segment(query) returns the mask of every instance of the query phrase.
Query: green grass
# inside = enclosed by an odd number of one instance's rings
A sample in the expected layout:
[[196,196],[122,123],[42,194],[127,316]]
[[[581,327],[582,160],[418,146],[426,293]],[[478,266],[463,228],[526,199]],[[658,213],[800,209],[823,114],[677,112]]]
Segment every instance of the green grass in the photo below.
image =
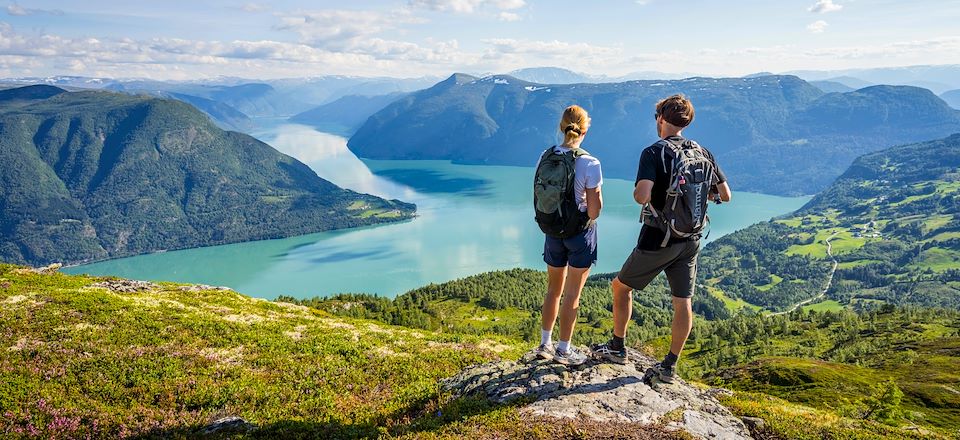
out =
[[920,262],[910,265],[911,268],[930,269],[937,272],[940,272],[952,269],[960,269],[960,252],[942,248],[934,247],[927,249],[922,252],[922,258]]
[[0,266],[0,394],[0,433],[38,430],[38,437],[55,436],[57,423],[69,422],[71,427],[62,437],[122,437],[150,433],[174,436],[186,435],[220,415],[236,415],[262,427],[259,436],[268,437],[324,432],[335,437],[375,437],[385,433],[400,435],[413,429],[408,416],[440,400],[437,379],[450,376],[470,364],[503,357],[514,358],[526,347],[501,337],[479,337],[411,330],[367,321],[335,318],[313,309],[251,298],[231,291],[206,290],[190,291],[169,282],[142,292],[121,293],[90,286],[102,278],[20,273],[13,266]]
[[821,312],[828,311],[836,311],[841,310],[845,308],[845,306],[834,300],[826,300],[813,304],[802,307],[805,312],[814,311]]
[[745,308],[757,311],[761,310],[762,307],[748,303],[742,299],[734,299],[726,296],[722,290],[711,286],[706,286],[709,294],[721,300],[730,312],[735,312]]
[[778,284],[783,281],[783,278],[775,274],[771,274],[771,282],[764,285],[756,286],[757,290],[763,291],[767,291],[771,289]]
[[863,260],[858,260],[846,262],[842,262],[838,264],[838,269],[848,269],[856,267],[864,266],[870,264],[882,262],[880,260],[866,259],[861,259]]
[[358,200],[349,204],[347,207],[348,210],[356,210],[367,209],[368,206],[369,208],[369,203],[365,201],[359,200]]
[[801,440],[840,439],[860,440],[887,439],[905,439],[946,438],[946,436],[928,432],[921,433],[888,426],[872,421],[842,417],[831,411],[813,408],[808,406],[792,403],[779,398],[760,393],[746,392],[739,392],[734,395],[721,397],[721,402],[740,416],[757,417],[762,418],[766,425],[764,432],[771,436],[765,438],[777,438]]
[[860,248],[867,242],[868,238],[858,237],[854,237],[852,232],[846,228],[832,227],[833,228],[817,229],[813,243],[802,245],[792,245],[784,253],[788,255],[803,255],[815,258],[823,259],[828,258],[826,245],[826,241],[830,239],[832,251],[834,255],[851,252]]

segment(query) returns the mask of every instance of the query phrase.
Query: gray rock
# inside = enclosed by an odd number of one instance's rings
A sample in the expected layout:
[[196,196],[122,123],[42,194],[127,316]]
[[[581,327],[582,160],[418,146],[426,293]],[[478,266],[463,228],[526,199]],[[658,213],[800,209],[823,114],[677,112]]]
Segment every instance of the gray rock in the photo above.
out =
[[225,417],[214,421],[205,427],[202,432],[204,436],[218,433],[242,433],[251,431],[256,429],[256,425],[247,422],[243,419],[235,416]]
[[521,410],[530,415],[569,418],[582,417],[598,421],[616,421],[658,424],[685,431],[697,438],[710,439],[750,439],[750,433],[745,424],[717,401],[715,396],[724,393],[718,389],[703,391],[679,379],[673,384],[662,383],[652,373],[652,367],[657,361],[634,350],[629,350],[629,362],[624,366],[590,359],[584,366],[566,368],[527,354],[518,362],[504,361],[487,363],[468,368],[457,375],[443,381],[442,387],[455,396],[480,396],[496,403],[508,403],[521,398],[532,401]]
[[748,427],[752,431],[756,431],[754,430],[762,428],[765,426],[765,422],[763,419],[755,417],[742,417],[741,419]]
[[159,285],[152,283],[143,281],[120,279],[111,279],[92,284],[91,287],[97,287],[120,293],[134,293],[138,292],[158,289]]

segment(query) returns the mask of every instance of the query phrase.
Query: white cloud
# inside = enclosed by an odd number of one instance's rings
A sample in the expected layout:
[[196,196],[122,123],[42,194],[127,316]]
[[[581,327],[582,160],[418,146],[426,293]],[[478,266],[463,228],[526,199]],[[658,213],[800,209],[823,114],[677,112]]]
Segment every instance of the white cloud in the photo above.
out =
[[807,30],[815,34],[824,32],[828,26],[827,22],[823,20],[819,20],[811,23],[807,26]]
[[814,13],[826,13],[833,12],[841,10],[843,6],[835,3],[831,0],[818,0],[814,5],[808,8],[808,11]]
[[410,0],[409,5],[416,8],[423,8],[442,12],[473,13],[481,10],[487,8],[503,11],[515,10],[524,7],[527,3],[523,0]]
[[521,18],[519,14],[508,12],[502,12],[498,15],[498,19],[501,21],[512,22],[521,20]]
[[240,9],[246,12],[250,12],[252,13],[265,11],[269,9],[269,6],[260,3],[248,2],[241,6],[240,5]]
[[301,42],[315,47],[333,50],[344,50],[348,49],[359,41],[398,27],[402,25],[423,23],[423,20],[413,16],[409,11],[401,10],[388,14],[372,11],[344,10],[323,10],[280,15],[281,24],[276,28],[282,30],[289,30],[298,33]]
[[59,10],[29,9],[23,7],[16,2],[9,4],[6,8],[7,13],[12,16],[24,16],[40,14],[59,15],[63,15],[63,12]]

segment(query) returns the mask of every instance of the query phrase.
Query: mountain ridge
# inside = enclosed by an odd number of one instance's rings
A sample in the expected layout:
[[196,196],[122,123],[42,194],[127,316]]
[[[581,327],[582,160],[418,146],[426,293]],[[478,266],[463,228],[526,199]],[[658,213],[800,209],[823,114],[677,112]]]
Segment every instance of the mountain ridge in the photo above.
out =
[[100,91],[62,93],[24,105],[0,105],[0,155],[8,165],[0,169],[0,233],[5,238],[0,246],[0,257],[7,261],[43,264],[54,262],[75,263],[157,251],[289,236],[331,229],[406,219],[412,215],[414,206],[344,190],[321,178],[302,163],[245,134],[220,130],[202,112],[181,101]]
[[[526,82],[503,74],[480,78],[462,74],[455,74],[429,88],[409,95],[372,115],[348,141],[348,146],[357,156],[374,159],[445,159],[459,163],[530,166],[544,147],[557,142],[556,119],[565,106],[578,102],[590,111],[594,123],[583,145],[603,162],[605,175],[633,179],[640,151],[656,139],[653,122],[645,123],[658,99],[673,93],[687,93],[697,109],[697,119],[687,131],[687,136],[698,140],[715,154],[736,189],[786,195],[811,194],[827,186],[857,155],[898,142],[919,141],[960,131],[960,114],[927,90],[906,86],[873,86],[847,93],[826,93],[795,76],[769,76],[750,78],[689,78],[677,81],[633,81],[618,83],[547,85]],[[847,122],[848,126],[832,121],[831,116]],[[898,124],[894,129],[886,126],[893,121]]]

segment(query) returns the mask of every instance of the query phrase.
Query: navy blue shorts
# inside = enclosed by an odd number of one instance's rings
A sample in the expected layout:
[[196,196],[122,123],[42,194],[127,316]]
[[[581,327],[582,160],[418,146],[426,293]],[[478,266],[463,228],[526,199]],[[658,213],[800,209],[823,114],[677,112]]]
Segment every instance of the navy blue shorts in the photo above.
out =
[[568,265],[575,268],[588,268],[597,261],[597,224],[593,224],[577,235],[566,239],[562,239],[548,236],[545,237],[544,252],[544,262],[551,267],[564,267]]

